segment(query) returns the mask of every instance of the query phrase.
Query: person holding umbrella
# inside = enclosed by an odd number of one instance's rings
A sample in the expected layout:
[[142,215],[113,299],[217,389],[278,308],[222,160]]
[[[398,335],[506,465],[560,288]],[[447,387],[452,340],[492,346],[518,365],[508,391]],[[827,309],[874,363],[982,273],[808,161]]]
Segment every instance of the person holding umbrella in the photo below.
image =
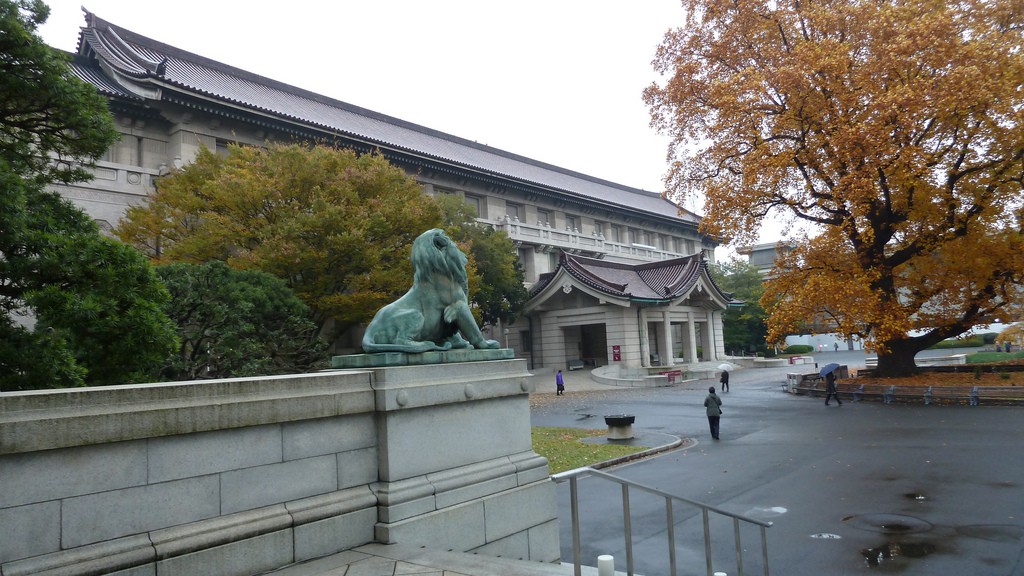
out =
[[830,363],[821,369],[820,375],[824,376],[826,384],[826,392],[825,405],[829,406],[829,400],[834,397],[838,405],[842,406],[842,403],[838,396],[836,384],[835,370],[839,368],[838,363]]
[[720,379],[721,389],[723,393],[727,393],[729,390],[729,380],[730,376],[729,372],[731,365],[727,363],[722,363],[718,367],[722,372]]

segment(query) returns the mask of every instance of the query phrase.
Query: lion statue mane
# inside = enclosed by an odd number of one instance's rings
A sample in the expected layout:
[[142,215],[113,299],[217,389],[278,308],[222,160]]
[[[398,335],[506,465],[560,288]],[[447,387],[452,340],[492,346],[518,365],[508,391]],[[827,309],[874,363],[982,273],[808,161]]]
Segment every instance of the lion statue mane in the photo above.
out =
[[392,352],[418,353],[463,348],[495,349],[501,347],[497,341],[486,339],[477,325],[468,303],[468,276],[466,271],[467,257],[442,229],[432,229],[423,233],[414,241],[411,258],[414,270],[413,286],[404,296],[380,309],[367,327],[361,344],[365,353]]

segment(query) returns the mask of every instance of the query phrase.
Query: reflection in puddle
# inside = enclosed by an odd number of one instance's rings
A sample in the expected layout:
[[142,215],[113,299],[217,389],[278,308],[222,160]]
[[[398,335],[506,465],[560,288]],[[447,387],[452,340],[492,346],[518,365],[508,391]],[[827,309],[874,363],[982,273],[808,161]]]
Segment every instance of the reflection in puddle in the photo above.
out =
[[888,534],[904,534],[929,531],[933,526],[928,522],[912,516],[897,514],[866,514],[860,515],[847,516],[842,520],[859,529]]
[[876,567],[880,565],[885,561],[894,559],[901,556],[909,558],[921,558],[935,552],[936,548],[933,544],[922,543],[890,542],[878,547],[862,549],[861,552],[865,559],[868,566],[872,567]]
[[956,528],[957,533],[962,535],[994,542],[1016,543],[1024,539],[1024,528],[1012,525],[975,525],[971,526],[964,526]]

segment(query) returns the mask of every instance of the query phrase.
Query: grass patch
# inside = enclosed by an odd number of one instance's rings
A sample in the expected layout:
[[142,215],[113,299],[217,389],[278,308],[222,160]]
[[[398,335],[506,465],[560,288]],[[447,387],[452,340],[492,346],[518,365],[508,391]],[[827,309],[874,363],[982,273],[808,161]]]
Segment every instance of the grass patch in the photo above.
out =
[[647,447],[583,443],[582,438],[607,435],[607,429],[586,429],[551,427],[532,427],[532,443],[534,451],[549,460],[549,473],[553,474],[597,463],[646,450]]
[[1010,360],[1015,360],[1024,359],[1024,351],[1010,352],[1011,353],[987,351],[989,352],[979,352],[968,355],[965,361],[970,364],[975,363],[986,364],[1004,362]]

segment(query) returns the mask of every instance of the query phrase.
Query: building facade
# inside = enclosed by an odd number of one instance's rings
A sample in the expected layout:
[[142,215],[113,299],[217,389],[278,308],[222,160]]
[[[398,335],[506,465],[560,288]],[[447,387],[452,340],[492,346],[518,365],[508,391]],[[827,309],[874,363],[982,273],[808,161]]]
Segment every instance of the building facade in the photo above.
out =
[[[690,257],[704,266],[713,259],[716,241],[698,233],[699,217],[653,193],[610,182],[450,135],[288,85],[196,55],[140,35],[88,13],[71,67],[77,76],[93,85],[108,98],[121,138],[98,163],[93,181],[58,188],[60,193],[80,206],[106,230],[116,225],[128,206],[145,202],[160,176],[193,160],[200,147],[223,151],[229,143],[263,145],[268,142],[317,141],[350,148],[362,153],[376,152],[414,176],[427,194],[456,194],[477,209],[479,222],[506,232],[516,244],[529,288],[561,268],[566,254],[627,266],[640,266]],[[579,347],[566,346],[561,354],[550,351],[551,334],[530,328],[542,307],[533,303],[515,326],[490,327],[491,336],[530,360],[532,366],[558,367],[585,355],[598,363],[618,362],[632,369],[651,365],[652,359],[637,342],[611,342],[615,339],[578,338]],[[598,302],[590,314],[594,324],[616,325],[622,306]],[[720,313],[707,316],[705,334],[721,334]],[[712,361],[724,352],[712,337],[703,357]],[[336,344],[338,352],[357,351],[358,335]],[[666,349],[659,362],[672,364],[675,352]],[[576,327],[566,326],[563,341],[572,342]],[[729,297],[719,294],[711,300],[720,307]],[[629,299],[638,311],[643,302]],[[620,346],[620,355],[613,354],[613,346]],[[692,333],[684,325],[680,334]]]

